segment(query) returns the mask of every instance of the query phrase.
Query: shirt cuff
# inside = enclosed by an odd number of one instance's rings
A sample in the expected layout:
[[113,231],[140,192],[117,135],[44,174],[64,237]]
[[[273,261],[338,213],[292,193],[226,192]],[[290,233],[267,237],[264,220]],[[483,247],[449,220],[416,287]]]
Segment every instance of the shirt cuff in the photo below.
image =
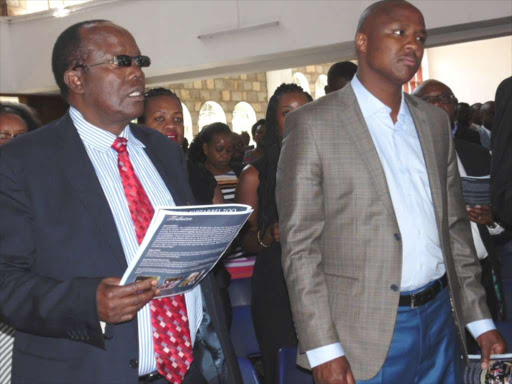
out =
[[334,359],[345,355],[342,347],[340,343],[334,343],[328,345],[317,348],[312,350],[306,351],[306,354],[308,358],[311,368],[315,367],[322,364]]
[[488,231],[491,236],[495,236],[500,234],[504,232],[505,230],[505,229],[495,222],[495,226],[493,227],[487,226]]
[[475,340],[481,335],[486,332],[497,329],[492,319],[482,319],[484,320],[480,320],[469,323],[466,326],[469,331]]

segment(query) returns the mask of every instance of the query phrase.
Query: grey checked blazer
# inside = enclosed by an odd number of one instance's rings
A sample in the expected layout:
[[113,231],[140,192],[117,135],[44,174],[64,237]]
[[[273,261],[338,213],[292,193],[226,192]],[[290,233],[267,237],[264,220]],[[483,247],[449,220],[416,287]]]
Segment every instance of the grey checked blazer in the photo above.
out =
[[[277,177],[277,193],[283,266],[299,341],[299,364],[308,367],[305,351],[341,341],[357,381],[368,379],[377,374],[384,362],[392,338],[399,300],[402,262],[401,238],[384,172],[352,87],[348,85],[341,90],[306,105],[288,115]],[[456,158],[446,113],[440,109],[406,94],[406,99],[417,129],[428,172],[436,217],[449,283],[455,320],[465,353],[464,325],[470,322],[491,317],[485,302],[485,294],[480,285],[480,267],[474,250],[469,223],[461,194]]]

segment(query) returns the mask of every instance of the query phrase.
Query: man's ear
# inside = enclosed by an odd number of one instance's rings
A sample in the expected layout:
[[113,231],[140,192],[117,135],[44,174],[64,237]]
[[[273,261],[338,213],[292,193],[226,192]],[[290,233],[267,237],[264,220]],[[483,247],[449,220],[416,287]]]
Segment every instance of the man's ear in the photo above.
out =
[[67,70],[64,75],[64,81],[68,87],[70,91],[78,94],[82,94],[84,91],[82,73],[81,71],[71,70]]
[[203,147],[203,152],[206,156],[208,152],[208,145],[207,143],[203,143],[202,149]]
[[362,33],[358,33],[356,36],[355,42],[356,50],[360,52],[364,52],[365,53],[367,49],[367,44],[368,38],[366,34]]

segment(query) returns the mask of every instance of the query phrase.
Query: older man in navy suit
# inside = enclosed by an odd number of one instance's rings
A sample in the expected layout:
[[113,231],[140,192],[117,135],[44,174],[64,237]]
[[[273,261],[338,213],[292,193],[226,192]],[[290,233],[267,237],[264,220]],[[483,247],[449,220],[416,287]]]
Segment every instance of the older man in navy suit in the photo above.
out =
[[[181,298],[184,339],[190,350],[181,372],[168,373],[165,358],[156,359],[153,347],[157,345],[149,304],[158,292],[151,279],[120,287],[119,279],[134,256],[145,229],[137,225],[139,218],[132,208],[143,204],[150,209],[159,205],[184,205],[192,202],[192,194],[186,181],[185,160],[180,148],[155,131],[129,123],[143,111],[145,78],[141,68],[150,65],[149,57],[142,56],[132,35],[126,29],[102,20],[75,24],[62,33],[54,47],[52,65],[57,83],[72,108],[64,117],[2,148],[0,154],[0,310],[1,318],[16,329],[12,377],[12,382],[63,383],[144,383],[150,382],[197,383],[213,382],[240,383],[241,379],[225,325],[220,299],[214,280],[207,276],[201,286]],[[125,194],[126,184],[124,171],[136,182],[139,193],[135,199]],[[122,143],[125,152],[123,161],[130,163],[131,171],[118,168],[122,151],[115,143]],[[210,311],[206,317],[202,309]]]

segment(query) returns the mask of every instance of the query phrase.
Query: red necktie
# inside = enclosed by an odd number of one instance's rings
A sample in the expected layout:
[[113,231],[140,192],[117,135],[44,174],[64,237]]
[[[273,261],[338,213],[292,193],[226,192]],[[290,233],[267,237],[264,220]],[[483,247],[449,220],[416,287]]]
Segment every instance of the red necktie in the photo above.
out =
[[[187,311],[184,296],[179,294],[175,296],[152,300],[150,306],[152,320],[154,348],[158,371],[162,375],[170,382],[176,384],[181,384],[193,360],[193,355]],[[150,201],[142,185],[136,175],[127,150],[127,139],[118,137],[112,146],[118,153],[118,164],[123,186],[139,244],[141,243],[153,216],[154,211]]]

